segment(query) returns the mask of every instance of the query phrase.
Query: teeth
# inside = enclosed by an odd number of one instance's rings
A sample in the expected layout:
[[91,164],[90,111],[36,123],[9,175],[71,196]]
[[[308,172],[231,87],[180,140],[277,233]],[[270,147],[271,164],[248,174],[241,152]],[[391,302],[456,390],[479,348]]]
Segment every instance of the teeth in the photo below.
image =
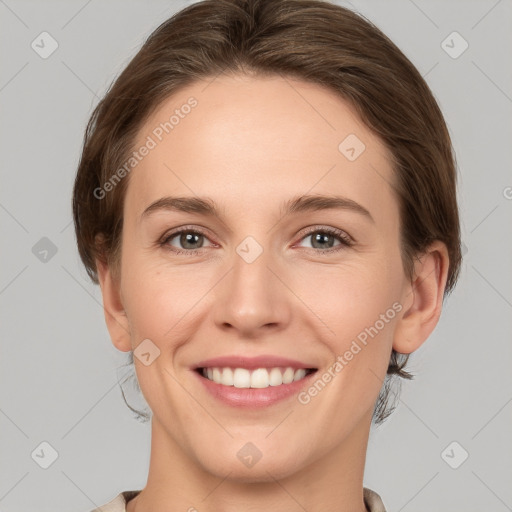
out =
[[288,384],[292,382],[294,378],[294,372],[293,368],[288,367],[283,374],[283,384]]
[[297,369],[299,370],[295,371],[294,377],[294,381],[300,380],[301,379],[305,377],[306,373],[305,369]]
[[[238,388],[247,388],[251,387],[251,380],[250,373],[247,369],[237,368],[234,371],[233,385]],[[221,383],[217,381],[216,382],[214,378],[214,382]],[[228,370],[227,368],[223,370]]]
[[231,386],[234,384],[234,378],[233,371],[229,368],[226,368],[222,371],[221,380],[222,385]]
[[252,372],[251,377],[251,388],[265,388],[269,387],[269,374],[266,369],[260,368],[262,369],[257,369]]
[[266,388],[270,386],[278,386],[284,384],[288,384],[303,379],[306,375],[306,369],[299,369],[295,370],[291,367],[283,368],[259,368],[251,371],[244,368],[237,368],[233,369],[228,367],[224,368],[213,367],[215,368],[202,368],[202,375],[215,383],[238,388]]
[[279,368],[272,368],[269,375],[269,384],[272,386],[277,386],[282,384],[283,382],[282,374]]

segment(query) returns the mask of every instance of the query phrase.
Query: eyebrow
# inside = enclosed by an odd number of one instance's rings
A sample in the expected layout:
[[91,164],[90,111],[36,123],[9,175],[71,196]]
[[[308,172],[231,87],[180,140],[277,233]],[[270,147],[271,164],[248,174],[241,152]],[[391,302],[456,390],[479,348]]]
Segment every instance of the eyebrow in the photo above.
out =
[[[376,223],[369,211],[364,207],[355,201],[351,199],[339,196],[329,195],[304,195],[289,199],[282,204],[281,209],[281,215],[284,216],[291,214],[326,210],[331,209],[338,209],[352,211],[362,215],[373,223]],[[166,196],[155,201],[146,208],[141,215],[141,220],[158,211],[174,211],[199,214],[212,217],[223,218],[212,199],[208,197],[176,197]]]

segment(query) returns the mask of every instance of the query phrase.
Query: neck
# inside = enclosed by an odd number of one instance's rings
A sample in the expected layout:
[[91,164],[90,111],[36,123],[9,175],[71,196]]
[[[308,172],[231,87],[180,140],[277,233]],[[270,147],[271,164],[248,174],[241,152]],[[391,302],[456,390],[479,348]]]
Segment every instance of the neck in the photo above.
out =
[[172,439],[157,420],[153,417],[150,467],[147,484],[138,496],[128,502],[126,512],[167,512],[177,510],[193,512],[231,512],[264,510],[268,512],[296,511],[321,512],[366,512],[363,497],[363,475],[371,418],[371,414],[340,444],[296,472],[277,478],[268,470],[262,481],[241,481],[236,479],[233,474],[215,475],[207,471]]

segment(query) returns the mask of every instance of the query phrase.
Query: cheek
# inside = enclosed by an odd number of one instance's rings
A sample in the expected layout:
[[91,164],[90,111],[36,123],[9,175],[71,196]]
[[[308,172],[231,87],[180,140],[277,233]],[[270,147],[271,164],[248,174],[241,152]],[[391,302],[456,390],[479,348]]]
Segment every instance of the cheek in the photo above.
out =
[[[325,335],[320,339],[331,355],[332,364],[317,377],[329,382],[326,386],[332,391],[324,395],[322,400],[332,406],[334,411],[342,402],[344,410],[363,410],[371,405],[376,398],[381,387],[389,363],[396,321],[403,306],[396,300],[400,297],[398,282],[395,274],[400,265],[375,259],[372,263],[345,265],[314,276],[307,274],[301,278],[302,284],[296,288],[315,315],[311,316]],[[334,416],[340,415],[339,422],[346,421],[341,411]],[[321,382],[317,388],[322,389]]]
[[137,257],[127,258],[123,271],[123,287],[125,299],[125,309],[128,316],[133,330],[132,337],[138,339],[150,338],[158,345],[167,340],[186,338],[188,333],[184,331],[193,323],[192,318],[201,309],[198,303],[212,287],[212,277],[206,269],[200,271],[185,265],[171,265],[167,262],[161,260],[156,263],[149,259],[145,260],[141,255]]
[[[294,279],[293,289],[296,294],[310,310],[310,314],[315,317],[325,328],[329,334],[326,339],[332,339],[333,346],[338,343],[342,349],[345,342],[355,337],[366,328],[374,324],[393,304],[399,296],[399,282],[396,278],[397,265],[391,265],[387,262],[379,262],[377,258],[364,260],[355,260],[331,267],[316,268],[311,272],[299,272],[290,274],[290,278]],[[389,314],[393,315],[394,311]]]

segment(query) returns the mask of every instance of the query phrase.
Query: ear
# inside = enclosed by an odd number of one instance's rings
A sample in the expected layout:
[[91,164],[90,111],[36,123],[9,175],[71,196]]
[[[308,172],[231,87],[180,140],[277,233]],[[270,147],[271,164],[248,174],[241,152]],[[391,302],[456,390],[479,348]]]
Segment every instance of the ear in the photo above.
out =
[[448,251],[445,244],[440,241],[435,241],[415,263],[415,271],[413,282],[404,287],[404,291],[401,302],[404,306],[405,311],[397,324],[393,345],[393,349],[399,353],[408,354],[418,349],[429,336],[437,324],[441,314],[449,266],[449,260]]
[[99,281],[102,294],[105,319],[113,345],[120,351],[127,352],[132,350],[129,324],[128,319],[123,306],[120,293],[120,283],[114,277],[111,270],[106,263],[96,259]]

